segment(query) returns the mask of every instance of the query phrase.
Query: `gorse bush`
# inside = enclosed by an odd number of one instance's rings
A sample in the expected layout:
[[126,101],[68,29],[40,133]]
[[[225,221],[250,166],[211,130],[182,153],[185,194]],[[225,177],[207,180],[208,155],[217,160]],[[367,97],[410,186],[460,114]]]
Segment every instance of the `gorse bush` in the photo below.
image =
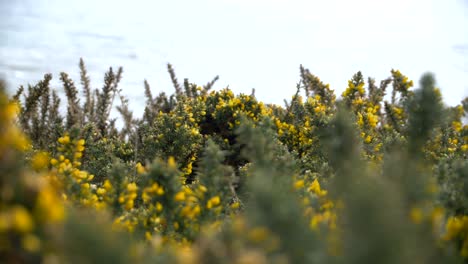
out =
[[[9,98],[2,83],[0,98],[0,261],[12,263],[305,263],[468,263],[468,127],[461,122],[468,112],[468,98],[455,107],[445,106],[431,74],[424,75],[417,86],[399,71],[394,70],[378,86],[373,78],[365,80],[361,71],[353,75],[339,100],[332,89],[302,66],[296,92],[284,107],[264,104],[252,94],[234,94],[230,89],[212,90],[218,77],[201,87],[186,80],[180,85],[170,64],[168,68],[175,90],[171,96],[161,93],[156,96],[145,80],[146,107],[141,118],[135,117],[119,85],[123,73],[122,68],[106,72],[102,89],[92,89],[84,62],[80,60],[81,93],[66,73],[60,73],[66,98],[61,98],[50,86],[51,74],[36,84],[21,88]],[[109,116],[115,104],[122,126]],[[63,99],[66,107],[64,112],[59,110]]]

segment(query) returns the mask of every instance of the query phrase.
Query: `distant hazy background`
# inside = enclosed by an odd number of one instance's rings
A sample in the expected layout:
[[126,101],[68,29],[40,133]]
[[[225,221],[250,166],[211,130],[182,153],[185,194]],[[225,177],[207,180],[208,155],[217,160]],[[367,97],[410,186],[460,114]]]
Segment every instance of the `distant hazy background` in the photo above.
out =
[[166,62],[172,63],[180,80],[186,77],[197,84],[204,84],[219,74],[221,79],[215,87],[219,89],[228,86],[236,92],[248,93],[255,87],[257,97],[265,102],[281,104],[295,92],[299,64],[303,64],[340,94],[353,74],[361,69],[365,76],[376,77],[378,81],[388,76],[392,68],[398,69],[417,82],[423,72],[430,71],[435,73],[446,102],[451,105],[457,104],[468,92],[468,0],[329,0],[325,1],[303,0],[176,0],[168,1],[146,0],[123,1],[115,0],[0,0],[0,78],[4,78],[12,90],[22,84],[33,83],[49,72],[54,75],[56,86],[59,71],[67,71],[79,84],[77,63],[81,56],[85,59],[94,87],[101,87],[104,73],[109,66],[124,66],[124,73],[121,87],[132,103],[132,108],[141,114],[143,98],[143,80],[148,79],[154,91],[173,91],[166,69]]

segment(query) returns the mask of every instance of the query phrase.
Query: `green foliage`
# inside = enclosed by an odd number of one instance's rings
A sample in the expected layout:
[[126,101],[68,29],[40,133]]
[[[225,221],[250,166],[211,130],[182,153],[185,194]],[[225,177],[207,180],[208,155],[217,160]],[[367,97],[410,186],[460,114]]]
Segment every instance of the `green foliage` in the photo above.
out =
[[[391,70],[390,76],[376,85],[375,80],[356,72],[339,100],[331,88],[302,66],[296,92],[284,107],[262,104],[253,93],[235,95],[229,88],[211,91],[218,77],[202,87],[185,80],[180,84],[171,65],[167,65],[175,93],[153,95],[150,85],[145,81],[146,106],[141,118],[135,117],[119,85],[123,70],[108,69],[101,90],[92,90],[84,62],[79,60],[81,93],[66,73],[59,74],[65,93],[66,113],[60,113],[60,99],[50,87],[51,75],[47,75],[37,85],[22,87],[10,98],[0,92],[0,165],[3,173],[0,184],[0,259],[12,262],[51,261],[78,263],[155,263],[465,263],[468,258],[468,126],[462,124],[468,110],[467,98],[455,107],[444,106],[433,75],[427,74],[422,77],[418,89],[412,89],[414,83],[397,70]],[[116,127],[117,119],[109,119],[113,108],[121,115],[122,127]],[[114,106],[116,96],[121,105]]]

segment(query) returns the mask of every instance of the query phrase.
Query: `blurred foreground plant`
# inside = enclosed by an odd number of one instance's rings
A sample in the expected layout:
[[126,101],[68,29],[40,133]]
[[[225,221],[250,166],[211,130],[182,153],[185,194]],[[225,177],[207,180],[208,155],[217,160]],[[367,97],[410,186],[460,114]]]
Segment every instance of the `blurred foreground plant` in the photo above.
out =
[[[51,75],[8,98],[2,90],[0,99],[0,161],[2,176],[0,183],[0,260],[15,262],[130,263],[452,263],[462,263],[468,259],[467,127],[462,121],[467,112],[466,98],[459,106],[445,107],[432,75],[424,75],[417,89],[413,89],[414,83],[396,69],[377,86],[371,77],[366,83],[361,71],[353,75],[339,100],[333,90],[302,66],[296,92],[285,107],[264,104],[256,99],[254,93],[236,95],[229,89],[210,91],[218,77],[202,87],[185,80],[179,85],[172,66],[168,68],[175,90],[174,94],[153,96],[149,84],[145,82],[146,107],[140,120],[134,117],[118,85],[123,71],[107,71],[102,90],[92,90],[83,60],[80,63],[83,104],[73,81],[64,73],[60,74],[67,102],[65,119],[59,111],[60,99],[49,86]],[[122,117],[122,128],[109,116],[116,98],[122,103],[116,108]]]

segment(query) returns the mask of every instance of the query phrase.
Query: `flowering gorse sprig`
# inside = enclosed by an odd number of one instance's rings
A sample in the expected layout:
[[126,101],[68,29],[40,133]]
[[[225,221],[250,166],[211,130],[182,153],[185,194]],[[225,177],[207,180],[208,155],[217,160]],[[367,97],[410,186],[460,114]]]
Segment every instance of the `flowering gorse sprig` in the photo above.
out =
[[212,91],[206,100],[207,102],[208,117],[212,119],[213,125],[218,126],[217,128],[223,136],[227,131],[231,131],[239,125],[241,116],[244,115],[254,121],[258,121],[260,116],[268,115],[269,111],[262,102],[258,102],[254,96],[241,94],[239,96],[235,96],[233,92],[227,88],[218,92]]
[[[391,103],[393,104],[397,103],[398,100],[399,102],[400,103],[405,101],[405,100],[413,95],[413,92],[409,90],[414,86],[414,85],[413,81],[408,78],[408,77],[404,75],[398,70],[391,69],[391,73],[393,89],[392,92]],[[399,97],[397,98],[398,93]]]
[[310,183],[306,184],[304,179],[301,179],[294,182],[294,189],[302,193],[302,203],[304,207],[304,213],[306,216],[311,218],[310,223],[310,228],[314,230],[318,230],[321,224],[325,224],[328,228],[332,229],[336,228],[336,212],[334,212],[335,204],[329,197],[327,197],[328,192],[322,189],[317,179],[315,179]]
[[69,199],[74,202],[78,202],[85,206],[92,206],[101,207],[104,205],[99,203],[99,198],[96,193],[95,185],[90,182],[94,179],[94,175],[80,169],[82,156],[85,149],[85,139],[72,139],[69,134],[66,134],[57,140],[59,144],[57,148],[57,156],[49,161],[53,168],[51,172],[53,173],[54,181],[60,184],[58,187],[62,189],[64,198]]
[[145,128],[144,132],[144,136],[142,140],[143,147],[139,152],[142,158],[150,161],[157,157],[177,157],[180,161],[180,169],[184,170],[185,178],[189,177],[192,173],[193,162],[197,156],[203,138],[199,131],[199,127],[192,116],[181,109],[181,110],[176,113],[160,113],[156,121],[149,127]]
[[139,178],[137,182],[128,183],[124,183],[124,189],[119,196],[119,203],[124,204],[124,211],[123,215],[116,219],[116,223],[132,224],[131,232],[135,227],[138,232],[143,233],[149,240],[154,235],[166,236],[170,234],[176,235],[180,227],[178,215],[181,206],[177,203],[185,200],[185,192],[182,192],[182,183],[179,178],[183,174],[178,170],[176,162],[172,156],[166,162],[158,161],[153,162],[151,166],[145,167],[137,164],[137,170],[139,170]]
[[9,103],[8,99],[3,90],[0,90],[0,99],[2,111],[0,118],[2,124],[0,132],[1,139],[0,142],[0,158],[3,158],[8,155],[8,152],[15,151],[25,151],[31,148],[31,144],[28,138],[22,133],[20,128],[15,125],[17,115],[20,111],[20,107],[18,103],[14,101]]
[[343,93],[342,96],[345,100],[348,100],[348,103],[352,103],[357,104],[355,101],[362,99],[366,95],[364,78],[361,72],[359,72],[354,75],[352,79],[348,81],[348,86]]
[[309,221],[309,228],[315,232],[326,241],[328,253],[332,255],[338,255],[340,251],[340,237],[337,218],[338,212],[343,203],[339,201],[335,202],[329,195],[327,190],[323,190],[317,178],[313,179],[306,177],[305,178],[296,180],[293,185],[294,189],[300,194],[300,199],[303,209],[303,214]]
[[[359,72],[352,77],[352,79],[348,81],[348,87],[342,95],[343,99],[354,113],[356,120],[356,122],[360,130],[360,134],[363,144],[364,155],[367,159],[379,161],[382,159],[381,148],[382,144],[381,133],[378,131],[382,121],[382,115],[380,110],[383,97],[385,96],[385,86],[378,88],[373,84],[373,80],[370,79],[368,85],[368,93],[366,93],[365,82],[362,74]],[[380,96],[371,96],[378,92],[380,90]]]
[[[289,151],[296,154],[302,162],[301,164],[303,171],[313,171],[315,173],[328,170],[323,167],[325,159],[321,146],[321,131],[328,123],[334,114],[335,110],[335,96],[329,86],[324,84],[317,78],[301,67],[303,87],[299,86],[296,93],[287,107],[287,111],[278,115],[273,117],[277,130],[279,140],[288,147]],[[303,103],[304,99],[300,94],[301,89],[305,90],[307,100]]]

